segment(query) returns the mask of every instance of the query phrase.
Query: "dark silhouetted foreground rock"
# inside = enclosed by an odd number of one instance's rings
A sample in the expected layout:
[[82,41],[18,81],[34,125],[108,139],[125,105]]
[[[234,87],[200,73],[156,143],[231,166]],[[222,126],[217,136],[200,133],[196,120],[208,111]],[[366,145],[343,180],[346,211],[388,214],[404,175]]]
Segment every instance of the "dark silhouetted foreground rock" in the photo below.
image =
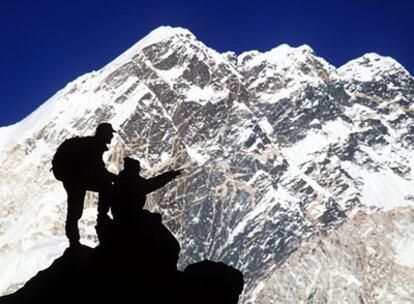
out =
[[47,269],[40,272],[34,277],[22,288],[13,294],[0,298],[0,304],[29,303],[127,303],[133,302],[140,303],[213,303],[234,304],[238,302],[239,296],[243,289],[243,276],[241,272],[222,263],[206,261],[188,266],[184,272],[176,271],[179,249],[179,244],[168,230],[162,225],[160,216],[146,211],[141,214],[140,220],[132,223],[117,224],[108,218],[99,222],[97,229],[102,244],[95,248],[84,246],[71,247]]

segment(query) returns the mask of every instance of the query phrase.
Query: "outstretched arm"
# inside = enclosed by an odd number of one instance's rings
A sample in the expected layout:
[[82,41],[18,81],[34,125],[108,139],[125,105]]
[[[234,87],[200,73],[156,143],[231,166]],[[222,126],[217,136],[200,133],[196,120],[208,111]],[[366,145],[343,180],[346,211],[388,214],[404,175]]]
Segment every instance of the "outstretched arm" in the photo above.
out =
[[180,175],[182,170],[174,171],[175,170],[167,172],[166,172],[160,175],[146,180],[146,192],[147,194],[152,192],[162,187],[179,175]]

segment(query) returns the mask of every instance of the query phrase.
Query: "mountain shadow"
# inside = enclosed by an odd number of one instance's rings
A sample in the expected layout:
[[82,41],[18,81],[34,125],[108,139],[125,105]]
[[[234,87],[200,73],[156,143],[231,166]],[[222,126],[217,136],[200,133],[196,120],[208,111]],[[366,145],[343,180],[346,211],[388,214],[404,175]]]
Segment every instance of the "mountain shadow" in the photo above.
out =
[[[150,179],[144,179],[139,175],[140,165],[138,161],[131,158],[125,158],[123,171],[104,187],[99,188],[100,194],[105,191],[104,200],[100,198],[98,207],[97,232],[99,244],[96,248],[90,248],[79,243],[77,228],[77,216],[73,222],[66,222],[71,228],[65,230],[71,245],[50,267],[40,272],[15,293],[0,298],[0,304],[41,303],[76,303],[80,302],[91,303],[181,303],[185,304],[202,303],[236,304],[243,289],[243,276],[241,272],[220,262],[204,261],[190,265],[183,271],[177,271],[177,265],[180,249],[180,245],[171,232],[162,224],[161,215],[143,209],[147,194],[161,187],[181,174],[181,171],[171,171]],[[83,198],[77,197],[76,202],[83,212]],[[71,195],[68,191],[68,213],[70,206]],[[114,217],[112,219],[107,214],[110,208]],[[81,189],[86,189],[85,185],[77,182]],[[103,155],[99,151],[97,159]],[[77,153],[76,149],[70,153]]]

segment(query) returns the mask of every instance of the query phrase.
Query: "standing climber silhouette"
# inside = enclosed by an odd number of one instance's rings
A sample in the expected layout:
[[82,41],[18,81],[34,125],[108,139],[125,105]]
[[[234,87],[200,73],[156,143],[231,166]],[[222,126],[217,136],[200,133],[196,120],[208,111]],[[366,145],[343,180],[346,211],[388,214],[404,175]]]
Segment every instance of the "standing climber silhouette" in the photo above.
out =
[[103,123],[97,126],[95,136],[80,137],[76,137],[65,140],[58,148],[52,162],[52,169],[56,179],[62,181],[64,187],[67,193],[67,214],[65,226],[65,231],[71,247],[79,245],[80,234],[79,236],[78,222],[82,215],[83,211],[85,194],[87,190],[94,191],[99,193],[98,208],[98,217],[103,214],[107,213],[109,209],[109,196],[112,183],[116,177],[116,175],[108,171],[102,158],[104,152],[108,150],[108,144],[112,141],[114,130],[111,124],[107,123]]

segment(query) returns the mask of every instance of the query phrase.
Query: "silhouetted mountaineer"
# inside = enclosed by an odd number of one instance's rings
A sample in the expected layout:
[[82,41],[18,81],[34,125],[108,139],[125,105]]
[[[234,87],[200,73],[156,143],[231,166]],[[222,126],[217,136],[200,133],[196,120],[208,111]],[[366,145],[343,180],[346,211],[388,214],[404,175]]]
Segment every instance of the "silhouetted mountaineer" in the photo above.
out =
[[76,137],[65,140],[58,148],[52,162],[54,176],[62,182],[67,194],[67,214],[65,226],[65,231],[70,243],[71,247],[79,245],[80,234],[79,236],[78,222],[82,215],[83,211],[85,194],[87,190],[92,191],[99,192],[98,211],[99,214],[104,214],[109,210],[108,199],[111,184],[116,176],[107,170],[102,159],[102,154],[108,150],[108,144],[112,141],[114,131],[110,123],[102,123],[97,128],[94,136],[82,137]]
[[170,231],[162,224],[161,215],[157,213],[152,213],[143,209],[146,199],[146,195],[162,187],[179,175],[182,171],[170,171],[155,177],[147,179],[140,176],[140,164],[138,160],[127,157],[124,160],[124,170],[120,172],[112,187],[110,205],[114,221],[114,226],[109,219],[102,217],[98,218],[97,233],[101,244],[105,245],[105,242],[115,242],[118,247],[122,247],[126,253],[138,259],[144,260],[153,267],[157,267],[166,270],[175,271],[180,251],[180,245]]
[[143,211],[146,199],[146,195],[164,186],[169,182],[181,174],[181,171],[172,171],[166,172],[158,176],[147,179],[140,176],[140,161],[125,156],[124,161],[124,170],[120,172],[113,186],[112,195],[111,210],[115,221],[120,222],[124,222],[133,221],[136,216]]

